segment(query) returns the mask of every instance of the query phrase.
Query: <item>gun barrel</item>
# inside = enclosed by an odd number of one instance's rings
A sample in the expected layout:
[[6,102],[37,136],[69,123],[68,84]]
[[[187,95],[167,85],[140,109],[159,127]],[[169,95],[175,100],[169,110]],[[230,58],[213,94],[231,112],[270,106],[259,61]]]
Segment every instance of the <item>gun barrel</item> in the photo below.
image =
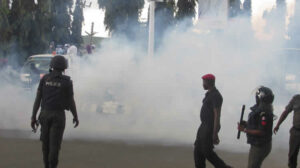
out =
[[[243,105],[242,108],[240,120],[240,123],[242,123],[245,109],[245,105]],[[239,130],[237,135],[237,139],[241,139],[240,138],[241,131]]]

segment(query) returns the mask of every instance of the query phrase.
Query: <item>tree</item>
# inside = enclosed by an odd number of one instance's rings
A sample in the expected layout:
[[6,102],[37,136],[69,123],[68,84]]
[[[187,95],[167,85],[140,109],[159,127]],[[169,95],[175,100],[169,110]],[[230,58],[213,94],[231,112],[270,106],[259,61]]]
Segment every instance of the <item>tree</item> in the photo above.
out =
[[243,6],[243,13],[247,16],[251,16],[252,14],[252,0],[245,0]]
[[99,8],[105,10],[105,14],[104,23],[106,28],[112,35],[117,34],[123,34],[127,36],[129,38],[134,38],[136,33],[136,29],[138,29],[140,24],[139,22],[139,18],[142,10],[144,6],[144,0],[98,0]]
[[75,9],[73,13],[73,19],[71,31],[72,32],[71,37],[71,41],[78,46],[83,43],[82,34],[81,36],[82,30],[82,24],[84,20],[83,11],[83,5],[82,0],[76,0],[76,4]]
[[241,4],[240,0],[230,0],[229,3],[229,17],[235,17],[240,14],[241,10]]
[[188,18],[192,23],[192,18],[194,17],[196,12],[195,9],[196,4],[196,0],[178,0],[177,5],[178,11],[177,9],[176,17],[178,20],[182,20]]
[[36,48],[33,43],[36,39],[37,35],[36,33],[37,27],[38,26],[35,21],[35,12],[36,6],[34,0],[25,0],[27,1],[19,0],[13,0],[11,10],[9,16],[9,20],[11,27],[13,48],[11,48],[12,52],[17,54],[17,60],[19,64],[23,62],[29,55],[33,54]]
[[285,0],[276,0],[276,6],[278,7],[285,6]]
[[[12,60],[16,61],[20,64],[29,56],[35,54],[44,53],[48,48],[50,41],[54,41],[62,44],[70,42],[70,36],[71,22],[70,11],[73,4],[73,0],[0,0],[0,55],[5,52],[14,57]],[[11,3],[11,8],[9,8],[9,3]]]
[[5,56],[8,49],[10,37],[11,35],[10,26],[8,18],[9,10],[9,0],[0,0],[0,57],[1,57]]
[[52,0],[51,7],[51,11],[52,17],[51,15],[52,33],[52,41],[56,42],[58,44],[62,44],[69,43],[71,38],[70,39],[71,31],[70,33],[71,27],[71,19],[70,15],[72,6],[73,4],[73,0]]
[[51,41],[52,35],[52,24],[51,19],[52,15],[51,10],[51,0],[38,0],[38,1],[35,18],[36,18],[37,28],[37,33],[36,42],[39,44],[36,44],[37,50],[36,52],[38,53],[42,53],[48,50],[49,44],[50,39]]
[[160,43],[162,38],[163,38],[165,32],[170,26],[174,25],[175,21],[175,2],[174,0],[171,0],[163,2],[158,2],[156,3],[155,14],[155,32],[156,46],[160,46],[158,44]]
[[285,21],[285,16],[287,11],[286,8],[286,4],[285,0],[276,0],[276,9],[274,9],[278,14],[280,18],[281,22],[283,22],[284,25],[286,23],[284,23]]

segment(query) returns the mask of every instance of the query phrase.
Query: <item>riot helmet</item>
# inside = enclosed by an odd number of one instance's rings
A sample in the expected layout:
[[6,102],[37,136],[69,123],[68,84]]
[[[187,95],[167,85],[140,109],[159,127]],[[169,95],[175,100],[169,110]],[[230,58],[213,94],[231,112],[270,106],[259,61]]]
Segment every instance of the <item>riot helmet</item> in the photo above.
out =
[[63,71],[68,68],[68,63],[65,57],[60,55],[57,55],[53,57],[50,64],[50,69],[53,69]]
[[261,86],[257,89],[256,94],[256,103],[258,104],[262,102],[263,103],[268,104],[272,104],[274,100],[274,95],[271,89],[267,87],[263,86]]

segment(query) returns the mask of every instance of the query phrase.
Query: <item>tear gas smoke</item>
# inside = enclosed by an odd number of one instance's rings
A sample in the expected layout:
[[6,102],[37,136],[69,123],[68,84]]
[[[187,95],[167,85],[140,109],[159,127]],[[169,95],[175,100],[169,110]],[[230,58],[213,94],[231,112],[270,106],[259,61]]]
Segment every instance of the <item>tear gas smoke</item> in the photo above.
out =
[[[92,55],[81,58],[77,57],[73,59],[72,70],[72,77],[74,84],[75,98],[77,102],[80,124],[79,128],[71,129],[71,116],[68,112],[67,127],[64,138],[97,139],[117,139],[144,142],[148,141],[169,144],[193,144],[197,129],[200,124],[199,113],[205,92],[202,87],[201,75],[213,72],[216,76],[216,85],[224,97],[221,121],[222,128],[220,132],[221,143],[220,147],[232,150],[241,150],[248,146],[243,134],[241,140],[236,140],[237,126],[240,115],[241,105],[246,104],[247,109],[255,103],[253,91],[258,85],[264,85],[272,88],[275,94],[274,113],[279,116],[292,95],[285,96],[284,65],[285,57],[279,56],[285,44],[283,34],[274,34],[273,40],[258,40],[252,31],[249,18],[238,18],[230,20],[223,30],[211,30],[202,27],[206,24],[201,22],[190,29],[183,31],[180,26],[167,30],[164,39],[153,58],[147,57],[145,49],[137,42],[128,41],[123,39],[114,39],[104,42],[102,49]],[[29,124],[34,96],[16,85],[6,82],[1,82],[0,111],[1,116],[0,129],[14,129],[29,130]],[[288,129],[291,125],[291,121],[287,121],[282,126],[279,133],[273,138],[275,144],[285,143],[282,147],[287,147]],[[245,117],[250,110],[246,110]],[[272,31],[277,31],[275,26]]]

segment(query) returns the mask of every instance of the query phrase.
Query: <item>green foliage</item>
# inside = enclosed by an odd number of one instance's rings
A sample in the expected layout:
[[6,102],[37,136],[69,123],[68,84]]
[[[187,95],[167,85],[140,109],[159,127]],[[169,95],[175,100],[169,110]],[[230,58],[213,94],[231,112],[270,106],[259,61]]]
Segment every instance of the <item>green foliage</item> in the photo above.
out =
[[5,9],[0,8],[0,33],[1,31],[0,36],[1,41],[7,41],[9,37],[9,33],[10,31],[9,29],[10,25],[8,19],[8,17],[6,16],[8,16],[5,10]]
[[52,34],[51,15],[51,9],[50,11],[51,0],[38,0],[37,8],[35,18],[36,18],[37,30],[38,37],[36,37],[37,41],[39,41],[39,44],[37,44],[38,51],[36,52],[41,53],[42,53],[46,51],[47,50],[49,45],[49,40],[50,42]]
[[34,38],[36,34],[35,30],[37,25],[35,22],[35,17],[34,12],[36,8],[34,1],[35,0],[25,0],[27,1],[19,0],[14,0],[12,4],[12,7],[10,13],[9,20],[11,27],[12,32],[13,34],[12,39],[12,43],[13,43],[15,47],[13,48],[12,52],[17,52],[19,56],[17,61],[20,63],[24,61],[29,54],[32,54],[32,49],[34,48],[32,44],[32,43],[35,39]]
[[170,0],[166,2],[158,2],[156,3],[155,14],[155,27],[156,31],[161,32],[162,32],[170,26],[174,24],[175,22],[175,8],[176,10],[175,2],[174,0]]
[[144,0],[98,0],[99,6],[100,8],[105,10],[105,15],[104,22],[107,31],[108,29],[110,33],[115,34],[124,34],[128,37],[134,37],[135,33],[133,28],[139,25],[139,18],[142,8],[143,10],[144,4]]
[[[175,4],[175,0],[169,0],[165,2],[156,2],[156,8],[155,6],[156,15],[158,15],[159,17],[163,17],[167,18],[171,20],[174,20],[175,16],[175,12],[176,8]],[[160,16],[161,15],[165,15],[164,16]]]
[[241,4],[240,0],[230,0],[229,3],[229,17],[235,17],[241,13]]
[[285,0],[276,0],[276,6],[279,7],[285,5]]
[[166,2],[158,2],[156,3],[155,14],[155,36],[156,42],[155,40],[156,46],[159,46],[164,35],[164,34],[169,27],[174,25],[175,23],[175,10],[176,12],[175,0],[170,0]]
[[81,0],[76,0],[76,4],[75,9],[73,13],[73,19],[71,31],[72,33],[71,37],[72,43],[76,44],[78,46],[83,43],[82,34],[81,36],[82,28],[82,24],[84,20],[83,11],[83,5]]
[[251,1],[253,0],[245,0],[243,4],[243,13],[246,15],[251,16],[252,10]]
[[50,41],[54,41],[61,44],[68,43],[70,42],[71,19],[70,12],[73,4],[73,0],[38,0],[36,5],[35,0],[12,0],[11,9],[9,9],[9,0],[0,0],[0,55],[17,55],[17,61],[20,65],[29,55],[44,53],[47,51]]
[[10,39],[11,34],[9,21],[8,18],[9,11],[8,0],[0,0],[0,58],[4,56],[4,53],[6,53],[9,47],[8,42]]
[[195,12],[196,0],[178,0],[177,5],[178,11],[177,9],[176,17],[178,20],[182,20],[187,18],[191,19],[195,16],[196,10]]
[[3,27],[8,26],[9,22],[8,24],[8,16],[9,12],[8,1],[6,0],[0,0],[0,16],[1,20],[0,21],[1,25],[0,23],[1,28],[5,28]]
[[52,23],[52,41],[54,41],[58,44],[62,44],[69,43],[71,39],[70,36],[71,36],[70,32],[71,28],[71,19],[70,15],[72,6],[73,4],[73,0],[52,0],[51,8],[51,12],[52,16],[51,15],[52,20],[51,25]]

